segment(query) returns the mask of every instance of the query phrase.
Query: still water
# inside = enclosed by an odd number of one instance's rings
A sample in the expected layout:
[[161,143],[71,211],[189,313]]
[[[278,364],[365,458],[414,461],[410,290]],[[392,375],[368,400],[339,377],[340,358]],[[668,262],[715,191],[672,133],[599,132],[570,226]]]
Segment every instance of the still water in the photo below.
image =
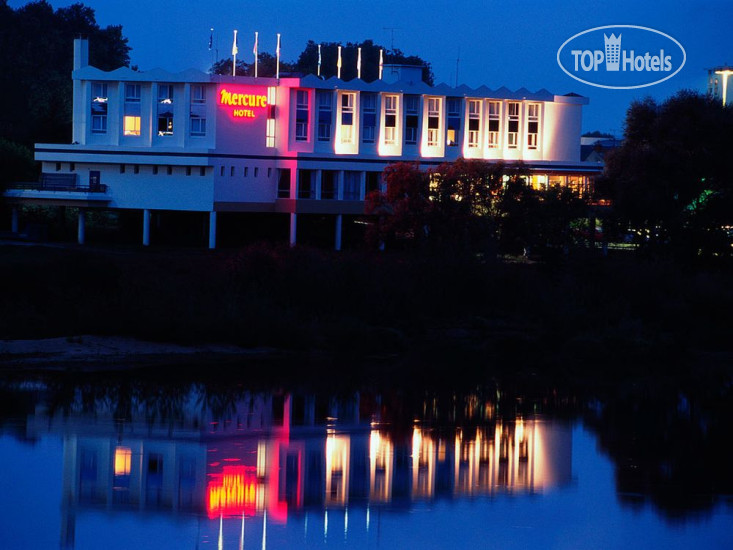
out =
[[0,385],[0,549],[130,549],[437,548],[565,549],[694,548],[733,548],[733,502],[730,497],[729,398],[718,390],[685,392],[678,388],[621,390],[585,396],[551,387],[506,390],[499,382],[462,389],[340,389],[253,387],[241,382],[222,383],[139,381],[50,376],[8,380]]

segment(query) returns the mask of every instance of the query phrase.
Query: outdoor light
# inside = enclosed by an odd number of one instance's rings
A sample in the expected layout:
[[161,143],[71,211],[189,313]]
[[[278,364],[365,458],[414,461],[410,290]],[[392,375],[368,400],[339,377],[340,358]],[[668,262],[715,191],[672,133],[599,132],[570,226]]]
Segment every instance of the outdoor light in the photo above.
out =
[[733,75],[733,70],[725,68],[727,69],[717,70],[714,73],[722,76],[722,87],[723,91],[722,98],[723,106],[727,105],[726,104],[727,92],[727,84],[728,76]]

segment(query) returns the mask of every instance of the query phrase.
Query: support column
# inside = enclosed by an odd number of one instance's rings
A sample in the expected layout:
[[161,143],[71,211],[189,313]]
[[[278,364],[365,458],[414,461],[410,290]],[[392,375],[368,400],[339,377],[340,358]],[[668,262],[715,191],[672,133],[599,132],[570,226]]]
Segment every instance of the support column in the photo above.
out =
[[216,245],[216,230],[217,214],[214,210],[209,213],[209,241],[208,245],[209,249],[215,249]]
[[85,242],[85,211],[83,208],[79,208],[78,213],[78,233],[77,238],[78,244],[83,245]]
[[337,214],[335,222],[335,250],[340,252],[342,243],[342,214]]
[[290,213],[290,229],[289,244],[292,248],[296,245],[297,239],[297,214],[293,212],[294,213]]
[[143,246],[149,246],[150,242],[150,230],[151,212],[147,209],[143,209],[143,237],[142,242]]
[[19,211],[17,206],[13,206],[11,214],[11,231],[14,235],[19,233]]

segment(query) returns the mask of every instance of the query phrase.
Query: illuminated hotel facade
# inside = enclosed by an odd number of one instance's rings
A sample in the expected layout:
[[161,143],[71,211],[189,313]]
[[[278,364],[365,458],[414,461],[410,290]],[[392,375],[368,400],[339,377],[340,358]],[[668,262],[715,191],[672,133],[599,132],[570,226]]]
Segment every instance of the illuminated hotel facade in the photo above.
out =
[[[261,78],[212,75],[194,70],[174,74],[158,69],[141,73],[125,67],[107,73],[88,65],[88,42],[82,38],[74,42],[73,103],[73,135],[71,144],[36,144],[35,156],[42,164],[41,183],[7,191],[5,196],[14,204],[55,204],[79,207],[79,241],[84,242],[85,208],[143,210],[143,244],[150,244],[150,215],[158,210],[208,213],[209,247],[216,246],[217,215],[264,213],[289,215],[291,246],[297,242],[298,215],[333,216],[335,248],[340,249],[343,217],[363,215],[365,195],[382,187],[381,173],[389,163],[416,160],[425,169],[460,158],[524,163],[533,186],[568,185],[584,193],[599,165],[579,161],[582,108],[589,100],[575,94],[555,95],[543,89],[539,91],[439,86],[430,86],[421,81],[421,67],[385,65],[382,80],[369,83],[359,80],[321,79],[313,75],[296,78]],[[13,210],[13,230],[18,231],[18,209]]]

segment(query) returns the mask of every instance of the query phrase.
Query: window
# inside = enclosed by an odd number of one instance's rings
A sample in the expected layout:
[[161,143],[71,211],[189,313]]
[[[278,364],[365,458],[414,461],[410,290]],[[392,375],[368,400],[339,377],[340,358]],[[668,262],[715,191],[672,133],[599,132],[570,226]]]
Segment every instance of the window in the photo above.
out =
[[60,170],[61,172],[61,164],[60,162],[56,162],[55,165],[55,171],[59,172]]
[[313,183],[313,172],[310,170],[303,169],[298,171],[298,199],[315,199],[315,187]]
[[384,143],[387,145],[394,145],[396,141],[396,125],[397,113],[398,95],[384,95],[385,109]]
[[431,97],[433,98],[428,98],[428,121],[427,144],[429,146],[438,146],[440,142],[439,139],[440,121],[441,111],[441,102],[440,98]]
[[528,149],[537,149],[538,147],[539,114],[539,104],[527,104],[527,145]]
[[190,132],[191,136],[205,136],[206,132],[206,119],[200,116],[196,116],[192,114],[190,122]]
[[172,175],[173,173],[173,167],[169,165],[169,166],[166,167],[166,171],[167,175]]
[[107,83],[92,83],[91,99],[92,133],[102,134],[107,132],[107,120],[108,104]]
[[124,174],[126,170],[126,166],[123,164],[121,164],[119,168],[119,170],[120,174]]
[[244,177],[248,177],[248,167],[245,166],[243,171],[243,175]]
[[152,173],[153,175],[157,175],[159,170],[159,167],[157,165],[153,165],[152,169]]
[[488,104],[488,114],[489,118],[488,122],[489,126],[488,129],[488,142],[489,148],[498,148],[500,145],[500,125],[501,103],[497,101],[490,101]]
[[200,166],[200,176],[202,176],[202,177],[206,175],[206,167],[202,166],[201,168]]
[[457,98],[450,98],[446,100],[447,106],[447,121],[446,144],[449,146],[458,146],[458,137],[460,133],[460,117],[461,99]]
[[354,113],[355,93],[343,93],[341,96],[341,142],[346,144],[353,143],[354,139]]
[[69,165],[69,170],[70,172],[74,172],[75,170],[75,163],[73,162],[72,161]]
[[332,104],[332,92],[321,92],[317,92],[318,104],[318,141],[330,141],[331,137],[331,126]]
[[308,90],[296,90],[296,126],[295,137],[296,141],[308,141],[308,117],[309,113],[308,96]]
[[418,112],[419,96],[405,96],[405,144],[413,145],[417,143],[418,135]]
[[510,102],[508,105],[507,141],[507,148],[518,148],[519,120],[520,104],[517,102]]
[[235,168],[236,167],[232,166],[230,168],[230,177],[234,177],[235,175]]
[[379,191],[381,187],[381,172],[366,171],[365,176],[365,194],[375,191]]
[[165,136],[173,134],[173,86],[170,84],[161,84],[158,88],[158,94],[157,115],[158,119],[157,128],[158,136]]
[[192,85],[191,90],[191,102],[198,104],[206,104],[206,91],[205,86],[201,85]]
[[277,196],[279,198],[290,198],[290,169],[279,169],[278,189]]
[[343,200],[360,200],[360,179],[361,173],[357,171],[344,171],[344,181]]
[[220,166],[220,176],[222,176],[223,177],[225,172],[225,168],[222,164],[222,166]]
[[190,135],[195,137],[206,136],[206,111],[205,107],[206,99],[206,88],[202,85],[191,85],[190,127]]
[[365,143],[374,143],[376,131],[376,94],[372,93],[361,93],[362,125],[362,141]]
[[475,148],[479,147],[480,141],[481,111],[481,100],[468,100],[468,114],[469,118],[468,125],[468,148]]
[[123,135],[128,136],[140,136],[141,126],[141,108],[140,104],[141,88],[140,84],[125,84],[124,114],[123,119]]
[[133,168],[133,173],[135,174],[139,174],[140,170],[140,166],[138,165],[134,165]]
[[337,172],[329,170],[322,171],[321,194],[321,199],[332,200],[338,198],[337,194],[338,190],[337,183]]
[[272,168],[270,167],[268,167],[267,172],[267,178],[271,178],[272,174]]
[[133,116],[125,115],[123,119],[123,134],[126,136],[139,136],[140,134],[141,119],[140,116]]
[[266,124],[266,147],[271,148],[275,147],[275,117],[277,100],[276,95],[277,88],[272,86],[267,89],[268,113]]
[[260,168],[256,167],[254,169],[254,177],[256,178],[258,177],[259,169]]

